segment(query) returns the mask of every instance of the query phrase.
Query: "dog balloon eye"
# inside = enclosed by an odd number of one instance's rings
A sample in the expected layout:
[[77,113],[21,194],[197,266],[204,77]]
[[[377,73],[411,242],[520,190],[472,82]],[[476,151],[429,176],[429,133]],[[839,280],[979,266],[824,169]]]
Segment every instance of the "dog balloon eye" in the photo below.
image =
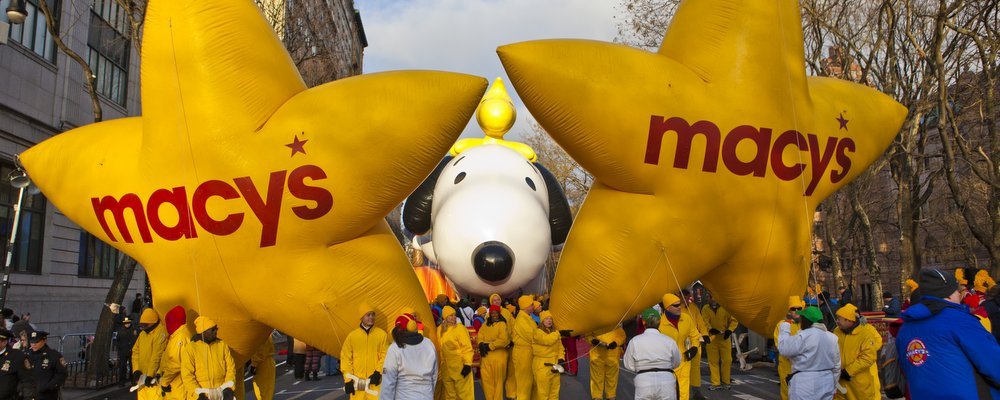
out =
[[454,181],[455,184],[457,184],[462,181],[466,177],[466,173],[464,172],[460,172],[456,177]]
[[536,190],[536,187],[534,183],[530,177],[526,177],[525,180],[527,184],[533,191]]

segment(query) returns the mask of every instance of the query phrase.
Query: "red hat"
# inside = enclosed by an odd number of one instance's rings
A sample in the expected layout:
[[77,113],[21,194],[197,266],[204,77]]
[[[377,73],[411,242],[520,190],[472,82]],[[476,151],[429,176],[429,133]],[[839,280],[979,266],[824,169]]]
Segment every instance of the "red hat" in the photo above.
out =
[[184,308],[180,306],[176,306],[169,311],[165,316],[165,323],[168,333],[171,334],[186,323],[186,314]]
[[500,311],[501,313],[501,309],[499,306],[495,305],[491,305],[489,308],[489,312],[493,313],[491,312],[495,311],[499,313]]
[[411,316],[407,314],[401,314],[395,321],[395,328],[412,332],[417,332],[417,324],[415,320]]

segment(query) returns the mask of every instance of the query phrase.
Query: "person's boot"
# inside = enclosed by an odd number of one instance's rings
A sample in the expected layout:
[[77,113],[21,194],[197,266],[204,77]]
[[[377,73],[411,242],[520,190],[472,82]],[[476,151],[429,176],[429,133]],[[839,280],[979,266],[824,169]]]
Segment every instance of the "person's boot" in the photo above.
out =
[[706,400],[706,397],[703,396],[700,391],[700,387],[691,387],[691,399],[694,400]]
[[320,378],[318,374],[318,371],[314,371],[316,372],[313,372],[313,380],[317,380],[316,381],[320,380]]
[[304,380],[307,381],[311,381],[310,374],[311,373],[307,372],[304,375]]

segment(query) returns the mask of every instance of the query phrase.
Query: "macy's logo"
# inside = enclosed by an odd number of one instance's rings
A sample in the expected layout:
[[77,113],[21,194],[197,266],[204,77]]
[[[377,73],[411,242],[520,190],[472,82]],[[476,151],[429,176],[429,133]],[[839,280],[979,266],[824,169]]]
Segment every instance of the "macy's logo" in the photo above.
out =
[[[684,118],[651,115],[644,163],[659,165],[661,148],[664,135],[668,132],[674,132],[677,137],[673,168],[687,169],[695,135],[700,135],[705,143],[705,156],[701,167],[702,171],[716,173],[721,156],[725,168],[734,174],[744,176],[765,177],[769,170],[781,180],[789,181],[798,178],[807,168],[806,164],[800,163],[785,165],[782,155],[786,147],[793,146],[800,151],[809,153],[811,177],[804,195],[811,196],[835,157],[838,168],[830,172],[830,183],[837,183],[844,179],[851,167],[851,159],[848,154],[856,150],[856,143],[850,138],[829,137],[824,144],[820,143],[820,138],[813,134],[804,135],[796,130],[787,130],[773,139],[772,129],[764,127],[758,128],[747,125],[736,126],[722,140],[720,130],[716,124],[704,120],[689,124]],[[749,141],[758,149],[753,159],[746,161],[740,159],[736,153],[737,146],[744,141]]]

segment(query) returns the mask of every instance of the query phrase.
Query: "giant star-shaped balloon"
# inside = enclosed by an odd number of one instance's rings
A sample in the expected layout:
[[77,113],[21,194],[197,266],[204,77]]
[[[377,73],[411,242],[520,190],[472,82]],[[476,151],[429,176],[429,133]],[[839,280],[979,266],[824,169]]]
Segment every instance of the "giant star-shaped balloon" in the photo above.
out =
[[359,303],[366,302],[380,314],[377,326],[386,326],[386,318],[409,306],[431,321],[430,311],[408,261],[383,218],[430,173],[464,128],[486,88],[486,79],[445,72],[394,72],[349,78],[307,89],[286,51],[250,0],[153,0],[149,5],[144,30],[141,73],[143,115],[86,126],[54,137],[26,151],[20,158],[33,180],[64,214],[94,235],[136,258],[149,273],[156,308],[162,312],[178,304],[218,321],[221,336],[242,360],[254,352],[273,327],[337,355],[346,334],[360,324]]
[[535,41],[503,46],[497,50],[515,88],[539,123],[570,155],[597,178],[573,226],[559,264],[552,291],[551,306],[558,327],[583,332],[609,327],[657,302],[662,295],[699,278],[741,322],[759,332],[772,332],[774,323],[786,312],[787,297],[804,291],[811,254],[810,230],[815,207],[835,190],[855,178],[885,150],[899,128],[907,110],[888,97],[868,87],[831,78],[806,77],[799,9],[796,1],[697,0],[681,4],[657,54],[610,43],[576,40]]

